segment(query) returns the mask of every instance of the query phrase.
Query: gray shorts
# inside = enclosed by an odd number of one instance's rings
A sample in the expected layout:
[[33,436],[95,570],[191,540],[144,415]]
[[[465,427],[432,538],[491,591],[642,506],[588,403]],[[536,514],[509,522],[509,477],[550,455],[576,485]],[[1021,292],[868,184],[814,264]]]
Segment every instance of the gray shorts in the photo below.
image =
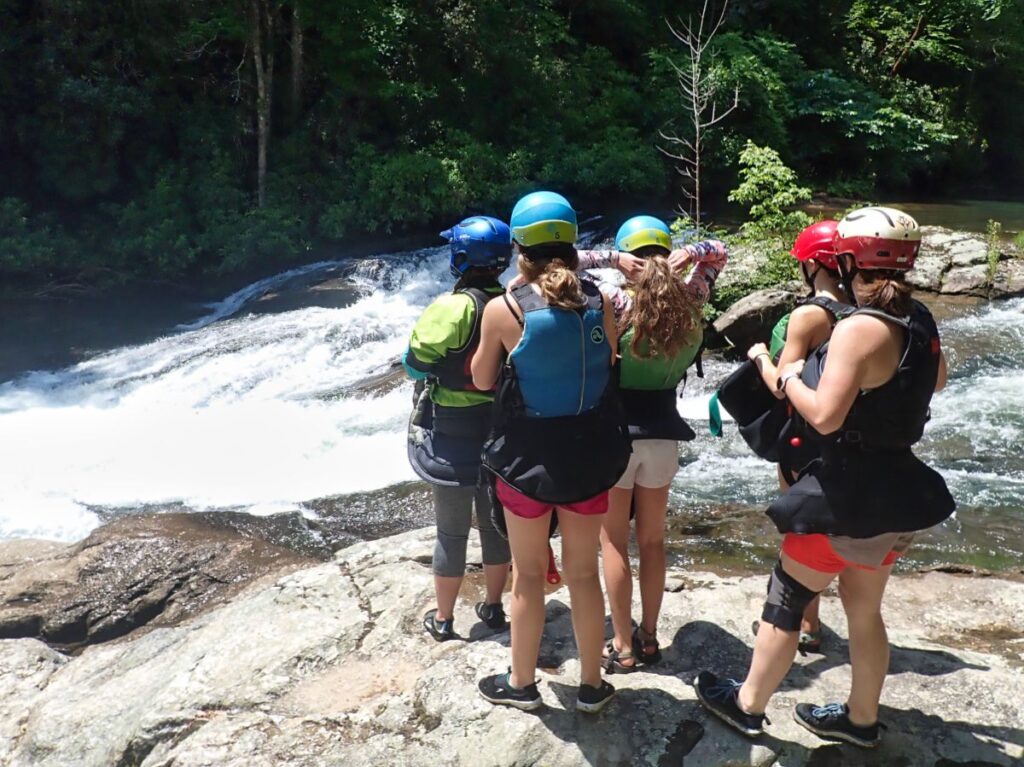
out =
[[886,565],[892,564],[896,557],[902,554],[908,549],[916,535],[912,531],[902,533],[886,533],[868,538],[852,538],[844,536],[830,536],[829,541],[833,549],[838,556],[852,564],[874,569]]

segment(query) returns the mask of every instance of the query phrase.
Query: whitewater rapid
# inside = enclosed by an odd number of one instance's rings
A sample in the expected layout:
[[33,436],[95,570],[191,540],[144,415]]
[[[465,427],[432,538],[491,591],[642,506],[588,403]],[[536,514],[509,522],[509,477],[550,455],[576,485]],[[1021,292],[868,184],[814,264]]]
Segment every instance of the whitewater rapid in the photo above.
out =
[[[436,248],[351,261],[322,262],[259,281],[206,308],[196,319],[147,344],[114,350],[63,370],[34,372],[0,385],[0,538],[33,537],[72,541],[84,537],[107,512],[133,509],[237,510],[259,515],[288,511],[315,514],[305,505],[315,499],[380,489],[415,479],[406,459],[405,432],[412,390],[407,382],[358,395],[354,385],[392,370],[421,311],[450,286],[446,250]],[[990,306],[943,324],[953,369],[949,388],[934,400],[932,423],[922,449],[970,502],[1024,507],[1024,469],[1019,454],[1024,435],[1024,300]],[[700,437],[684,447],[672,496],[681,504],[761,503],[771,496],[775,484],[774,467],[752,456],[728,425],[725,440],[708,436],[705,419],[708,394],[733,365],[712,359],[704,381],[692,376],[679,403],[680,412],[693,423]],[[245,313],[259,297],[320,272],[337,274],[356,295],[344,308],[306,308],[275,314]]]

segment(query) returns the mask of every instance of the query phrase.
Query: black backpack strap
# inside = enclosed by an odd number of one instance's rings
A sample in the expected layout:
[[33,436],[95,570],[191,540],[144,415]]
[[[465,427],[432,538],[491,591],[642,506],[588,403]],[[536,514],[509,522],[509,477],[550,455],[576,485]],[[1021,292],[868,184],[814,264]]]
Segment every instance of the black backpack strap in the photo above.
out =
[[817,306],[827,311],[831,316],[833,325],[838,321],[849,316],[856,310],[853,306],[837,301],[826,296],[812,296],[798,301],[798,306],[809,305]]

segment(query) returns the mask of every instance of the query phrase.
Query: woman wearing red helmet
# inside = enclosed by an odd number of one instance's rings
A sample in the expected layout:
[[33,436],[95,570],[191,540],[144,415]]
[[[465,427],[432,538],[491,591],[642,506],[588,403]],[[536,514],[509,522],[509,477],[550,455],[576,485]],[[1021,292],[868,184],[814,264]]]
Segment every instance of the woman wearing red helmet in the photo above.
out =
[[810,464],[798,481],[767,510],[785,537],[779,561],[771,577],[750,668],[744,682],[722,679],[704,670],[695,681],[698,697],[706,708],[749,737],[763,732],[765,706],[793,663],[804,606],[838,576],[839,591],[848,620],[852,683],[848,701],[820,706],[798,703],[793,714],[798,723],[820,736],[871,748],[879,743],[878,706],[890,655],[880,605],[892,566],[916,533],[947,519],[956,506],[942,478],[915,457],[910,447],[921,438],[932,394],[945,385],[946,368],[936,325],[928,309],[914,300],[903,276],[912,267],[920,245],[920,233],[914,219],[894,209],[873,207],[851,212],[839,223],[835,237],[837,265],[857,304],[857,310],[836,327],[828,344],[816,350],[805,364],[799,360],[782,368],[777,386],[803,419],[805,436],[819,441],[822,456]]
[[[763,343],[757,343],[748,350],[747,355],[757,367],[766,385],[779,399],[785,396],[775,388],[779,370],[792,362],[805,359],[810,352],[828,340],[837,322],[853,310],[850,299],[842,285],[833,242],[838,224],[836,220],[823,220],[806,227],[796,238],[791,253],[799,262],[802,275],[811,292],[790,315],[782,319],[773,331],[771,350]],[[818,455],[812,444],[792,444],[781,440],[779,447],[780,459],[778,466],[780,490],[785,491],[797,478],[803,467]],[[807,606],[801,626],[799,647],[802,652],[818,652],[822,642],[819,612],[820,598],[816,598]]]

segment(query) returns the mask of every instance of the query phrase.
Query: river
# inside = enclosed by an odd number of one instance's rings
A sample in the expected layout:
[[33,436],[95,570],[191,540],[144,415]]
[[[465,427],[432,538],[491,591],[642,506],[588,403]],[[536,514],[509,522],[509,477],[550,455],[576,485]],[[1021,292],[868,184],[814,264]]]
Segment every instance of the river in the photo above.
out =
[[[316,264],[266,278],[210,305],[194,308],[181,323],[145,343],[116,347],[60,369],[25,372],[0,385],[0,536],[78,540],[108,517],[143,510],[232,511],[234,519],[270,519],[287,528],[297,545],[329,547],[354,537],[378,535],[431,522],[424,485],[416,480],[406,460],[404,435],[412,387],[392,372],[417,316],[434,297],[450,287],[444,250],[430,249]],[[1024,557],[1024,453],[1024,299],[988,305],[954,307],[940,324],[951,367],[950,385],[933,401],[932,418],[918,452],[943,473],[960,505],[956,517],[922,538],[909,563],[966,562],[999,569],[1019,565]],[[676,560],[745,567],[770,561],[777,538],[761,511],[775,489],[774,467],[752,456],[728,424],[721,440],[706,434],[706,402],[710,390],[736,363],[711,358],[704,380],[691,377],[679,407],[701,436],[683,447],[672,495],[671,547]]]

